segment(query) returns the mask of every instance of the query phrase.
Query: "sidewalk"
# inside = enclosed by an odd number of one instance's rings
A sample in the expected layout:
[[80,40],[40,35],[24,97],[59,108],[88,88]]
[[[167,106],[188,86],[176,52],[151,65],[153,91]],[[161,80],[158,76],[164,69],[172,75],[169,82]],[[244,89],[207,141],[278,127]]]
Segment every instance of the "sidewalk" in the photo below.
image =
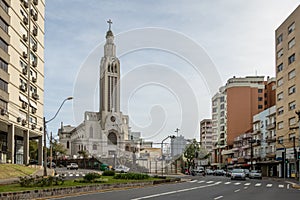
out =
[[[20,182],[19,181],[19,178],[17,177],[12,177],[14,178],[4,179],[0,179],[0,186],[3,185],[11,184],[16,183]],[[43,176],[44,172],[44,169],[42,168],[40,169],[38,169],[34,174],[33,172],[32,176],[37,176],[35,175],[42,176]],[[49,175],[53,176],[54,174],[54,169],[51,169],[47,168],[47,175]]]

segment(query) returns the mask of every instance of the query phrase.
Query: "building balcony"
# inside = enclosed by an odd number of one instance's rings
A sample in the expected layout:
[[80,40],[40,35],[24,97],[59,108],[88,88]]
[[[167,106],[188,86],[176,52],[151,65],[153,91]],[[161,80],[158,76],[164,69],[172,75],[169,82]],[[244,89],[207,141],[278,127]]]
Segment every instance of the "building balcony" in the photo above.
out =
[[275,158],[276,157],[276,153],[274,152],[268,152],[266,155],[267,158]]
[[276,142],[276,137],[267,137],[266,139],[267,143],[272,143]]
[[267,130],[275,129],[276,127],[276,122],[272,123],[271,123],[266,126]]

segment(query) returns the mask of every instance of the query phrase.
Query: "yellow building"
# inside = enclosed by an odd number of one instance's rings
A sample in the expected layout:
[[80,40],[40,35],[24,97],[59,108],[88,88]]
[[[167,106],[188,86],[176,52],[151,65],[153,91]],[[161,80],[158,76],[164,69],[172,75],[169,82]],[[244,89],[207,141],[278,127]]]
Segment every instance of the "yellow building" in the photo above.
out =
[[29,141],[34,140],[38,141],[38,161],[42,163],[42,147],[44,92],[44,27],[45,5],[45,0],[0,0],[0,96],[0,107],[1,111],[0,120],[0,163],[6,163],[8,162],[20,164],[27,164],[30,159],[37,159],[29,157]]
[[[286,160],[289,162],[286,167],[286,176],[295,176],[296,172],[294,151],[299,149],[299,140],[298,117],[295,111],[300,110],[300,37],[300,7],[299,5],[276,30],[276,79],[277,83],[276,96],[276,107],[277,111],[276,118],[277,156],[276,154],[277,160],[281,160],[285,148],[286,152]],[[283,173],[283,166],[281,166],[281,173]]]

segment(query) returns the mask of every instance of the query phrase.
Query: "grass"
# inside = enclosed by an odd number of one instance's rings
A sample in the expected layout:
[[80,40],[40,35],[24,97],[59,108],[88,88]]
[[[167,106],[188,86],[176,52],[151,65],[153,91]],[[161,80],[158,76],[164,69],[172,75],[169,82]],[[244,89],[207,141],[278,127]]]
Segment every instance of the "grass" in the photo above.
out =
[[33,174],[37,169],[32,168],[21,165],[11,164],[0,164],[0,179],[15,178],[17,178],[21,176],[27,176]]
[[104,176],[100,177],[103,179],[107,179],[107,181],[103,183],[84,183],[74,182],[74,180],[66,180],[63,185],[54,186],[42,187],[21,187],[20,184],[16,184],[4,185],[0,186],[0,193],[3,192],[14,192],[21,191],[36,190],[54,188],[65,188],[75,186],[83,186],[99,184],[108,184],[123,183],[147,181],[160,180],[157,178],[151,178],[143,180],[129,180],[115,179],[114,180],[112,176]]

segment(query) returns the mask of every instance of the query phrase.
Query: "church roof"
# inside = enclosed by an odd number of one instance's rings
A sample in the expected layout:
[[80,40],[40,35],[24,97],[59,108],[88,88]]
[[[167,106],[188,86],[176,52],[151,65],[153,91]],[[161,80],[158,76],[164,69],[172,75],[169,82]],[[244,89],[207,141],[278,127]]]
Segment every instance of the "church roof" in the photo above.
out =
[[110,30],[108,30],[106,34],[106,38],[109,37],[113,37],[113,32]]

